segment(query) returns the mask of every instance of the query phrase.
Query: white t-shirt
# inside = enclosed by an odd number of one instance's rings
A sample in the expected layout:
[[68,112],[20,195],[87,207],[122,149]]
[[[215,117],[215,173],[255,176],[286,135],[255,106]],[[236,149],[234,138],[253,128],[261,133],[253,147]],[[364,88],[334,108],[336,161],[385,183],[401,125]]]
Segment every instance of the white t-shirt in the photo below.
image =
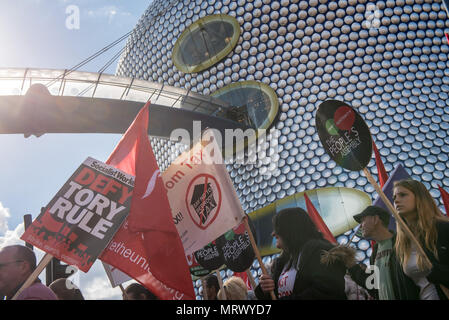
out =
[[429,282],[426,277],[430,272],[429,270],[424,270],[422,271],[418,269],[417,262],[417,251],[416,247],[412,244],[412,250],[406,266],[404,271],[407,276],[411,278],[420,289],[420,300],[439,300],[438,292],[437,291],[435,285]]
[[278,296],[280,297],[289,296],[292,294],[296,277],[297,271],[293,265],[290,269],[286,270],[285,266],[279,278],[278,283]]

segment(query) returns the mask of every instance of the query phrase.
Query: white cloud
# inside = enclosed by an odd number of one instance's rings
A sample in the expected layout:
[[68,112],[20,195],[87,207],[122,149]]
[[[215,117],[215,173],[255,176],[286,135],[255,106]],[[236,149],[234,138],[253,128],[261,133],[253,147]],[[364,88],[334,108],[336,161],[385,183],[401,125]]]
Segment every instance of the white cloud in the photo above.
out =
[[133,15],[129,12],[122,10],[121,10],[115,6],[111,5],[113,6],[105,6],[100,8],[92,9],[88,10],[87,13],[88,17],[93,18],[107,18],[109,24],[117,17],[128,17]]
[[101,262],[97,260],[89,271],[88,273],[78,272],[78,275],[74,275],[73,282],[80,287],[81,292],[86,300],[122,300],[122,295],[121,291],[119,287],[113,288],[112,287],[108,278],[107,277]]
[[1,202],[0,203],[0,235],[3,234],[5,234],[8,229],[7,219],[10,217],[9,209],[8,208],[4,208]]

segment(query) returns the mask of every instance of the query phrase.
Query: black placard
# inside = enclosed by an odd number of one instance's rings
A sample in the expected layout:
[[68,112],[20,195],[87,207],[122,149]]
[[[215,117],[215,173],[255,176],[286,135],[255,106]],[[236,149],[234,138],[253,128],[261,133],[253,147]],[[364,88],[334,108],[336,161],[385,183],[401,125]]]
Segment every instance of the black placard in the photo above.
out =
[[345,103],[337,100],[328,100],[319,105],[316,117],[316,125],[319,137],[327,153],[337,164],[346,169],[353,171],[359,171],[366,167],[372,156],[372,138],[368,127],[363,119],[352,107]]
[[196,251],[194,255],[199,265],[204,268],[208,270],[215,270],[220,268],[224,263],[223,255],[217,246],[214,242],[210,243],[201,249]]
[[[243,223],[237,227],[227,232],[216,240],[217,245],[223,257],[225,265],[234,272],[244,272],[251,266],[255,258],[255,254],[252,247],[250,240]],[[248,216],[248,222],[253,235],[255,235],[255,228]]]

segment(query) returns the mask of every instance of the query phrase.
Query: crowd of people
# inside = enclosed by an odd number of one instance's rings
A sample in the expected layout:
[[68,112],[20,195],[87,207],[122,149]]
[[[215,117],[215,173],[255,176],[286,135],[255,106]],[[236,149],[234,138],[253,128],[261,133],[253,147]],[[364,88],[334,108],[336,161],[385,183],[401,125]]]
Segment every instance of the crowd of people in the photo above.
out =
[[[273,217],[273,236],[281,253],[268,268],[269,272],[260,276],[259,283],[254,291],[249,290],[241,278],[233,276],[220,285],[218,278],[211,274],[206,280],[204,291],[205,297],[210,300],[228,300],[271,299],[270,294],[274,293],[277,299],[320,300],[372,299],[385,300],[448,300],[449,284],[449,219],[441,213],[430,193],[421,182],[414,180],[401,180],[394,183],[393,202],[396,211],[414,236],[422,250],[416,244],[400,223],[396,223],[394,230],[389,229],[391,217],[389,212],[380,207],[369,206],[353,218],[360,223],[363,237],[374,242],[369,267],[356,260],[355,250],[348,244],[337,245],[327,241],[313,223],[306,211],[300,208],[291,208],[282,210]],[[33,251],[25,246],[13,245],[0,249],[0,296],[11,300],[36,268],[36,257]],[[20,293],[15,299],[20,300],[84,300],[82,293],[69,279],[58,279],[46,287],[38,278],[34,283]],[[123,292],[123,300],[158,300],[155,295],[138,283],[132,283]]]

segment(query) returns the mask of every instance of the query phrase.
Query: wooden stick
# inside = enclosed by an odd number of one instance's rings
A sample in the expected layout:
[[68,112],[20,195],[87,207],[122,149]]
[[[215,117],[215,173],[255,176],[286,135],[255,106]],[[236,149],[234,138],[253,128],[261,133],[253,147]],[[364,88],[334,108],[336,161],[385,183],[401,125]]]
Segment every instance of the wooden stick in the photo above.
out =
[[125,300],[129,300],[128,297],[129,299],[128,295],[125,290],[122,284],[119,284],[119,286],[121,290],[124,297],[125,298],[127,299]]
[[[400,225],[405,234],[409,237],[416,246],[418,251],[423,258],[427,268],[430,270],[433,267],[431,262],[425,253],[419,242],[399,215],[389,200],[379,186],[375,181],[367,168],[364,168],[363,170],[367,178],[376,190],[379,195],[392,213],[396,220]],[[440,287],[449,300],[449,289],[444,286],[440,284]]]
[[392,212],[394,217],[404,232],[412,241],[416,246],[418,251],[423,258],[427,268],[430,270],[432,268],[432,264],[425,253],[419,242],[410,230],[404,221],[399,215],[389,200],[374,179],[367,168],[364,168],[363,170],[367,178],[390,211]]
[[[262,274],[268,275],[268,273],[263,262],[259,251],[253,235],[249,226],[247,217],[246,215],[243,219],[246,231],[247,231],[250,239],[251,244],[256,256],[262,270]],[[271,290],[270,293],[272,300],[277,300],[273,290]]]
[[203,299],[205,300],[209,300],[207,293],[206,287],[207,287],[206,279],[205,277],[201,277],[200,279],[202,284],[203,290]]
[[225,300],[227,300],[227,297],[225,289],[223,285],[223,281],[221,276],[220,271],[218,268],[215,272],[216,273],[220,288],[223,292]]
[[352,242],[357,233],[361,226],[360,223],[357,229],[352,236],[347,244],[348,247]]
[[28,278],[22,286],[16,293],[13,297],[12,300],[16,300],[19,295],[27,288],[31,285],[33,284],[36,279],[45,268],[48,264],[53,258],[52,254],[47,253],[46,254],[42,259],[39,264],[33,272]]

